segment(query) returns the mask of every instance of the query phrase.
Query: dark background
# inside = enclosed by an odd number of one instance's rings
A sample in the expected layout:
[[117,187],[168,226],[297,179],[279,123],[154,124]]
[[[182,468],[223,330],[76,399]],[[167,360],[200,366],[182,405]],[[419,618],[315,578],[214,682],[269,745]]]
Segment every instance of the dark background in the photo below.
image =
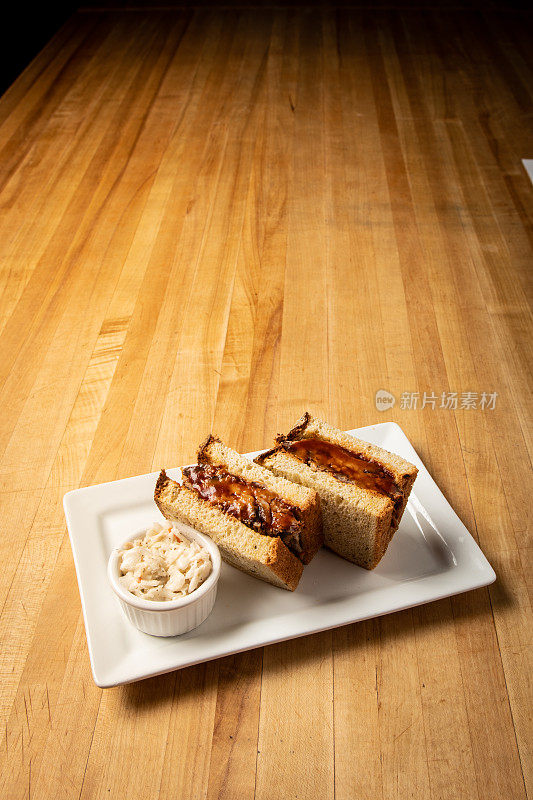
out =
[[0,95],[4,92],[44,46],[61,26],[78,8],[80,2],[48,3],[42,1],[38,4],[14,3],[8,11],[2,11],[0,18]]
[[42,2],[33,4],[24,4],[19,0],[18,7],[14,4],[0,15],[0,95],[4,93],[17,77],[72,14],[79,9],[98,10],[123,10],[128,13],[127,9],[157,7],[161,8],[207,6],[237,7],[272,6],[330,6],[372,9],[398,9],[443,10],[448,9],[521,11],[528,5],[526,0],[459,0],[376,0],[309,0],[99,0],[88,0],[84,2]]

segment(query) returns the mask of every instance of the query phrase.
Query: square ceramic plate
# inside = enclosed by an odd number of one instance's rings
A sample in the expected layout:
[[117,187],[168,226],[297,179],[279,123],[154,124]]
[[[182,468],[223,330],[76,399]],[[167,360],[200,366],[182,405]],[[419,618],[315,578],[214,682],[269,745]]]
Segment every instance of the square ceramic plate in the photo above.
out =
[[[371,572],[355,566],[324,548],[305,569],[296,592],[283,591],[223,564],[215,607],[207,621],[186,635],[161,639],[140,632],[126,620],[107,581],[106,570],[109,553],[133,531],[162,518],[152,498],[157,472],[71,491],[64,496],[64,507],[75,561],[93,675],[97,685],[105,688],[164,673],[219,657],[404,609],[490,584],[496,575],[478,546],[441,493],[400,427],[394,423],[384,423],[348,432],[397,453],[418,466],[420,471],[400,526],[379,566]],[[171,477],[179,478],[180,469],[168,470]]]

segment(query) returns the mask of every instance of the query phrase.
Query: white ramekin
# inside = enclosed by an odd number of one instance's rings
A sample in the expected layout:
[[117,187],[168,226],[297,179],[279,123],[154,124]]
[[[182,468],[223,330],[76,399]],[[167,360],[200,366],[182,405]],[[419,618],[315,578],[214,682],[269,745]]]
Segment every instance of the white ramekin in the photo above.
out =
[[173,601],[150,601],[139,598],[123,588],[119,581],[119,565],[120,551],[128,541],[144,536],[147,527],[132,534],[117,548],[112,551],[108,563],[108,579],[128,620],[141,631],[152,635],[165,637],[183,634],[195,628],[205,621],[214,606],[221,566],[221,557],[217,546],[210,538],[188,526],[175,523],[174,527],[182,531],[187,538],[195,540],[205,547],[211,556],[212,570],[207,579],[191,594]]

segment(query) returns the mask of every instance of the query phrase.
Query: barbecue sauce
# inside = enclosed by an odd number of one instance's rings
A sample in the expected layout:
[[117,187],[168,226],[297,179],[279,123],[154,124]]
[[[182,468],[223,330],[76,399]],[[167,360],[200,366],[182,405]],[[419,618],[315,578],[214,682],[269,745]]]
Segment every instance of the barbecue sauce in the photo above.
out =
[[266,487],[256,482],[246,480],[228,472],[221,467],[208,464],[200,464],[183,468],[183,484],[194,491],[201,497],[259,533],[275,537],[279,536],[289,549],[296,555],[300,555],[302,551],[300,540],[301,522],[300,509],[291,505]]
[[352,482],[363,488],[378,492],[388,496],[395,502],[402,499],[403,494],[395,482],[394,477],[378,462],[361,454],[356,454],[336,444],[314,438],[307,438],[291,442],[286,441],[282,443],[283,448],[300,460],[309,465],[332,474],[338,479],[344,482]]

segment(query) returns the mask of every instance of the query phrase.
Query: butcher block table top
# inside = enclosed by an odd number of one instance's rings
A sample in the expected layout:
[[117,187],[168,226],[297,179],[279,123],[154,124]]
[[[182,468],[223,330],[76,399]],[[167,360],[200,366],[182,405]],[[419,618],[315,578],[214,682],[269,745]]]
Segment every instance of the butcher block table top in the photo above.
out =
[[[521,160],[533,157],[530,19],[511,9],[416,5],[411,9],[270,7],[82,9],[71,18],[0,100],[0,363],[1,521],[0,622],[1,798],[40,798],[334,800],[511,800],[533,792],[531,740],[531,494],[531,236],[532,186]],[[266,446],[306,410],[344,429],[397,421],[498,574],[493,586],[403,612],[233,656],[114,689],[100,690],[93,682],[62,498],[71,489],[192,461],[199,441],[212,429],[241,453]],[[395,404],[384,412],[375,408],[378,389],[394,394]]]

